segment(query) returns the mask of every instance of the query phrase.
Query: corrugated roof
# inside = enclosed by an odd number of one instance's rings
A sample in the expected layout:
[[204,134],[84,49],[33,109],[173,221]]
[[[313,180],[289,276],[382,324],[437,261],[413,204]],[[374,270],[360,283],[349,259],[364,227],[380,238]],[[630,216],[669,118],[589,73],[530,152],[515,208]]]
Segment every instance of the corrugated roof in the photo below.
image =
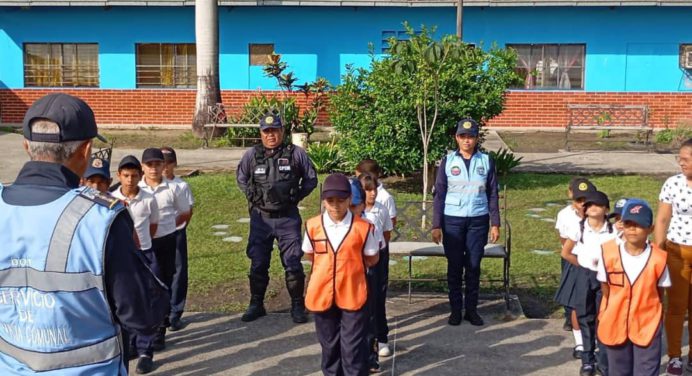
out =
[[[219,6],[347,6],[380,7],[451,7],[457,4],[452,0],[219,0]],[[538,6],[692,6],[692,0],[565,0],[464,0],[464,6],[510,7],[515,6],[531,7]],[[20,6],[24,7],[39,6],[194,6],[195,0],[0,0],[0,6]]]

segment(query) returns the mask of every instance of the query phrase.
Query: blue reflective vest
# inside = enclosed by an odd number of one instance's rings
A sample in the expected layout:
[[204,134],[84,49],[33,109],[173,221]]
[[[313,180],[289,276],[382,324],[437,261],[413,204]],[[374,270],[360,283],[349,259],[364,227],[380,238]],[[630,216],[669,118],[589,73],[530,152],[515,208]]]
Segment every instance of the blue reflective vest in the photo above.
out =
[[109,229],[116,216],[125,207],[119,203],[109,207],[95,201],[93,190],[82,188],[71,190],[56,200],[45,204],[33,206],[14,206],[2,201],[2,185],[0,185],[0,308],[0,375],[84,375],[127,375],[121,355],[122,344],[119,328],[112,315],[104,289],[104,250]]
[[472,217],[484,215],[489,213],[488,200],[486,190],[487,181],[490,165],[489,155],[479,152],[474,153],[469,164],[470,168],[468,172],[462,157],[455,151],[447,155],[445,170],[447,178],[447,191],[445,199],[444,215],[458,217]]

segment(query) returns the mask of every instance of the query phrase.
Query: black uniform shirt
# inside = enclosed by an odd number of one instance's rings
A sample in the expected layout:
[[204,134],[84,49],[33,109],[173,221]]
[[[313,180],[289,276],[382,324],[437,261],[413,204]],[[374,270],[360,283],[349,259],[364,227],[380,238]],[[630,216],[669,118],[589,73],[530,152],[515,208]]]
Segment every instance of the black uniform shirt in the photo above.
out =
[[[126,209],[114,219],[106,240],[104,265],[105,273],[105,290],[111,310],[119,324],[129,332],[145,335],[154,334],[168,312],[169,301],[167,289],[162,286],[146,265],[141,252],[137,251],[133,237],[133,223]],[[57,163],[31,161],[25,164],[13,185],[3,188],[2,197],[7,204],[18,206],[41,205],[55,200],[70,190],[79,187],[80,178],[69,169]]]

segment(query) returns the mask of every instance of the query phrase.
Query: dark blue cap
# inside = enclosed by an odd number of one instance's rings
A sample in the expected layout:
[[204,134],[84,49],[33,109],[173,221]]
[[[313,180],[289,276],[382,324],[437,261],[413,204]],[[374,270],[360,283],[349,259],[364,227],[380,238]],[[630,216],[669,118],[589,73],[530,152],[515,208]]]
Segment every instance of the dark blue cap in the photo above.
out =
[[[26,112],[23,122],[23,132],[25,139],[32,141],[41,142],[57,143],[69,141],[74,141],[89,140],[95,137],[106,143],[106,139],[97,134],[97,126],[94,114],[91,108],[82,99],[63,93],[53,93],[42,97],[35,101]],[[45,119],[56,123],[60,130],[59,134],[49,134],[32,132],[30,126],[34,120]]]
[[142,158],[142,163],[147,163],[153,161],[164,161],[164,155],[162,151],[160,149],[156,148],[148,148],[143,151]]
[[166,146],[161,148],[164,157],[164,161],[167,163],[177,163],[177,158],[175,150],[171,147]]
[[581,178],[573,178],[570,182],[569,190],[570,188],[574,200],[584,198],[591,192],[597,191],[596,187],[589,180],[585,178]]
[[110,165],[109,161],[101,158],[92,158],[89,160],[89,164],[83,178],[88,178],[96,175],[100,175],[108,179],[112,178],[111,177],[110,172]]
[[653,221],[653,214],[652,210],[646,202],[641,200],[636,201],[638,202],[631,203],[627,203],[623,212],[621,219],[623,222],[630,221],[635,223],[642,227],[647,228],[651,228]]
[[600,191],[592,191],[586,193],[584,205],[585,209],[588,205],[593,204],[606,207],[609,207],[609,201],[608,196],[604,193]]
[[338,173],[332,174],[327,177],[324,182],[321,197],[323,199],[331,198],[335,197],[340,198],[348,198],[351,194],[351,184],[349,180],[345,175]]
[[123,157],[118,166],[118,170],[125,168],[125,167],[134,168],[140,170],[142,169],[141,163],[139,161],[134,155],[128,155],[124,157]]
[[467,134],[471,135],[475,137],[479,135],[479,127],[478,123],[474,120],[470,118],[464,118],[457,123],[456,134],[457,135]]
[[357,179],[351,179],[351,205],[358,205],[364,202],[364,191],[362,186],[359,180]]
[[615,204],[612,212],[609,217],[621,216],[626,207],[630,205],[637,204],[637,203],[642,204],[646,204],[646,201],[636,198],[620,198]]
[[279,116],[272,113],[268,113],[263,116],[260,120],[260,130],[262,130],[270,128],[281,128],[283,127],[281,119]]

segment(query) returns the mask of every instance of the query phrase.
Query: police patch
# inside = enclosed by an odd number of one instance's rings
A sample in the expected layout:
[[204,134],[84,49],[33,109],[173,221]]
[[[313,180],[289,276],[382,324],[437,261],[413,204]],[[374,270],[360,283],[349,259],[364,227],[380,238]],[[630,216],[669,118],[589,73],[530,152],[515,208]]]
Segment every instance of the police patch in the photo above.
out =
[[627,201],[626,199],[621,199],[617,201],[615,205],[615,208],[623,208],[625,205]]
[[471,129],[472,127],[472,123],[468,121],[467,121],[463,123],[462,127],[465,129]]
[[461,171],[460,167],[458,166],[453,166],[451,169],[451,173],[453,176],[457,176],[460,175]]
[[261,175],[266,174],[266,167],[264,166],[257,166],[255,169],[254,174],[258,174]]
[[485,175],[485,170],[484,166],[477,166],[476,169],[477,174],[483,176],[481,175]]
[[103,166],[103,161],[99,158],[95,158],[92,162],[92,167],[97,168],[102,168]]
[[284,172],[290,172],[291,170],[290,161],[286,158],[279,158],[277,162],[278,164],[278,170]]
[[274,119],[273,116],[267,116],[266,118],[265,116],[264,122],[265,120],[265,124],[270,125],[274,123]]
[[586,191],[588,187],[589,186],[585,183],[580,183],[578,187],[579,190],[582,191]]

